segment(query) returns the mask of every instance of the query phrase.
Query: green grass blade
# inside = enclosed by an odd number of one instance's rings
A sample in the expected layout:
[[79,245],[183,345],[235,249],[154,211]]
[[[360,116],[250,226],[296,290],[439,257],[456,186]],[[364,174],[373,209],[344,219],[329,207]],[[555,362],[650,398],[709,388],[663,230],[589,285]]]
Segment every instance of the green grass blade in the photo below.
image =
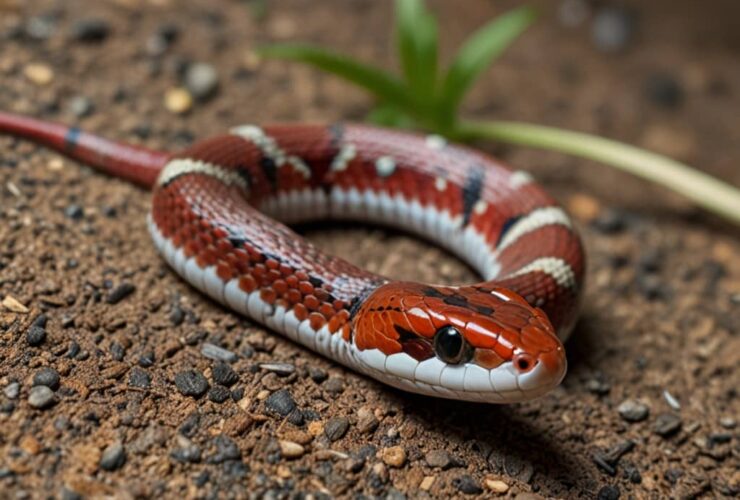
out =
[[740,224],[740,189],[726,183],[672,159],[615,141],[583,133],[575,132],[549,127],[516,122],[498,121],[488,122],[467,122],[460,125],[458,139],[490,139],[562,152],[601,162],[646,179],[673,190],[691,200],[698,205],[737,224]]
[[441,111],[446,120],[453,120],[458,106],[467,91],[474,81],[533,21],[536,13],[529,7],[520,7],[496,18],[475,32],[459,50],[448,71],[442,84],[440,99]]
[[412,129],[416,127],[416,123],[408,114],[391,105],[380,105],[370,111],[365,120],[376,125],[395,128],[405,128]]
[[414,100],[402,83],[394,77],[379,69],[359,62],[348,57],[337,54],[314,46],[298,44],[279,44],[258,49],[257,53],[264,57],[286,59],[304,63],[340,77],[363,88],[376,97],[379,101],[391,104],[408,112],[414,112]]
[[399,56],[405,79],[411,91],[418,95],[422,101],[430,104],[434,94],[436,83],[438,40],[437,24],[435,19],[426,9],[422,0],[396,0],[396,35]]

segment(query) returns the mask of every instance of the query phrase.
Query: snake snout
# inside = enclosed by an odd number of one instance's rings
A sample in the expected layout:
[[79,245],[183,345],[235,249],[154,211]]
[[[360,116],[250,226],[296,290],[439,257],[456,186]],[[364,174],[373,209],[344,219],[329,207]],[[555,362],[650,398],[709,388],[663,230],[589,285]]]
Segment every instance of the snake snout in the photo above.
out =
[[[564,377],[567,370],[567,361],[563,347],[558,348],[538,354],[536,358],[528,354],[519,354],[514,359],[514,366],[518,373],[518,380],[520,388],[525,391],[546,391],[558,385]],[[526,369],[522,368],[526,365]]]

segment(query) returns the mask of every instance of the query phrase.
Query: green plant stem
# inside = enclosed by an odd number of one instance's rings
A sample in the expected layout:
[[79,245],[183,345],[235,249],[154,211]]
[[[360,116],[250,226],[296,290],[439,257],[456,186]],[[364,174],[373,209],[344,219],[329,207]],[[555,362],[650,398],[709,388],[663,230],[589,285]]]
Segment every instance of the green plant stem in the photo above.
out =
[[691,200],[700,206],[735,223],[740,225],[740,190],[728,184],[672,159],[615,141],[583,133],[569,131],[556,128],[509,121],[466,121],[459,124],[457,139],[463,140],[490,139],[532,147],[553,150],[602,162],[669,188]]

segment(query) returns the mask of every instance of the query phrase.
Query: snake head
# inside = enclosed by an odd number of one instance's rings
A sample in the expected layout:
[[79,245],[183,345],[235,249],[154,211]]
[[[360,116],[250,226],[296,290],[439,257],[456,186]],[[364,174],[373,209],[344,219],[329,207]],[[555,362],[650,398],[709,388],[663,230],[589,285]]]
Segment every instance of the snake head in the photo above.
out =
[[403,282],[393,282],[381,286],[369,295],[352,319],[353,342],[358,359],[368,375],[405,390],[442,397],[499,403],[506,403],[531,399],[542,395],[559,384],[565,375],[566,361],[563,347],[545,313],[529,304],[519,295],[506,289],[479,285],[456,287],[433,286]]

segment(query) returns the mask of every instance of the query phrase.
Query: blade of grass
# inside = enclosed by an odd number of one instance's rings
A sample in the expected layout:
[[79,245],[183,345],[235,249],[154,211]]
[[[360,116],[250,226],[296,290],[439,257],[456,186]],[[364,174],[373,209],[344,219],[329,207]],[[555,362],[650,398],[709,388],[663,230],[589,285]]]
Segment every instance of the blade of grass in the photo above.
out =
[[396,26],[397,48],[405,79],[411,91],[415,93],[421,97],[420,101],[425,102],[433,97],[436,84],[437,60],[437,47],[438,37],[436,20],[425,8],[423,0],[396,0]]
[[384,104],[376,107],[367,114],[365,120],[376,125],[395,128],[403,128],[414,129],[416,124],[413,119],[407,114],[391,105]]
[[400,81],[391,75],[377,68],[356,61],[352,59],[314,46],[299,44],[278,44],[258,49],[257,53],[263,57],[285,59],[304,63],[340,77],[364,89],[376,97],[379,101],[391,104],[411,114],[415,114],[417,108],[414,106],[415,100]]
[[441,119],[449,124],[453,122],[458,107],[463,97],[475,79],[532,23],[535,17],[535,12],[529,7],[520,7],[496,18],[475,32],[459,50],[448,71],[442,84],[440,95],[440,105]]
[[467,122],[460,124],[458,139],[490,139],[527,146],[563,152],[601,162],[646,179],[673,190],[691,200],[698,205],[737,224],[740,224],[740,190],[728,184],[672,159],[615,141],[583,133],[564,130],[556,128],[509,121],[490,121],[486,122]]

